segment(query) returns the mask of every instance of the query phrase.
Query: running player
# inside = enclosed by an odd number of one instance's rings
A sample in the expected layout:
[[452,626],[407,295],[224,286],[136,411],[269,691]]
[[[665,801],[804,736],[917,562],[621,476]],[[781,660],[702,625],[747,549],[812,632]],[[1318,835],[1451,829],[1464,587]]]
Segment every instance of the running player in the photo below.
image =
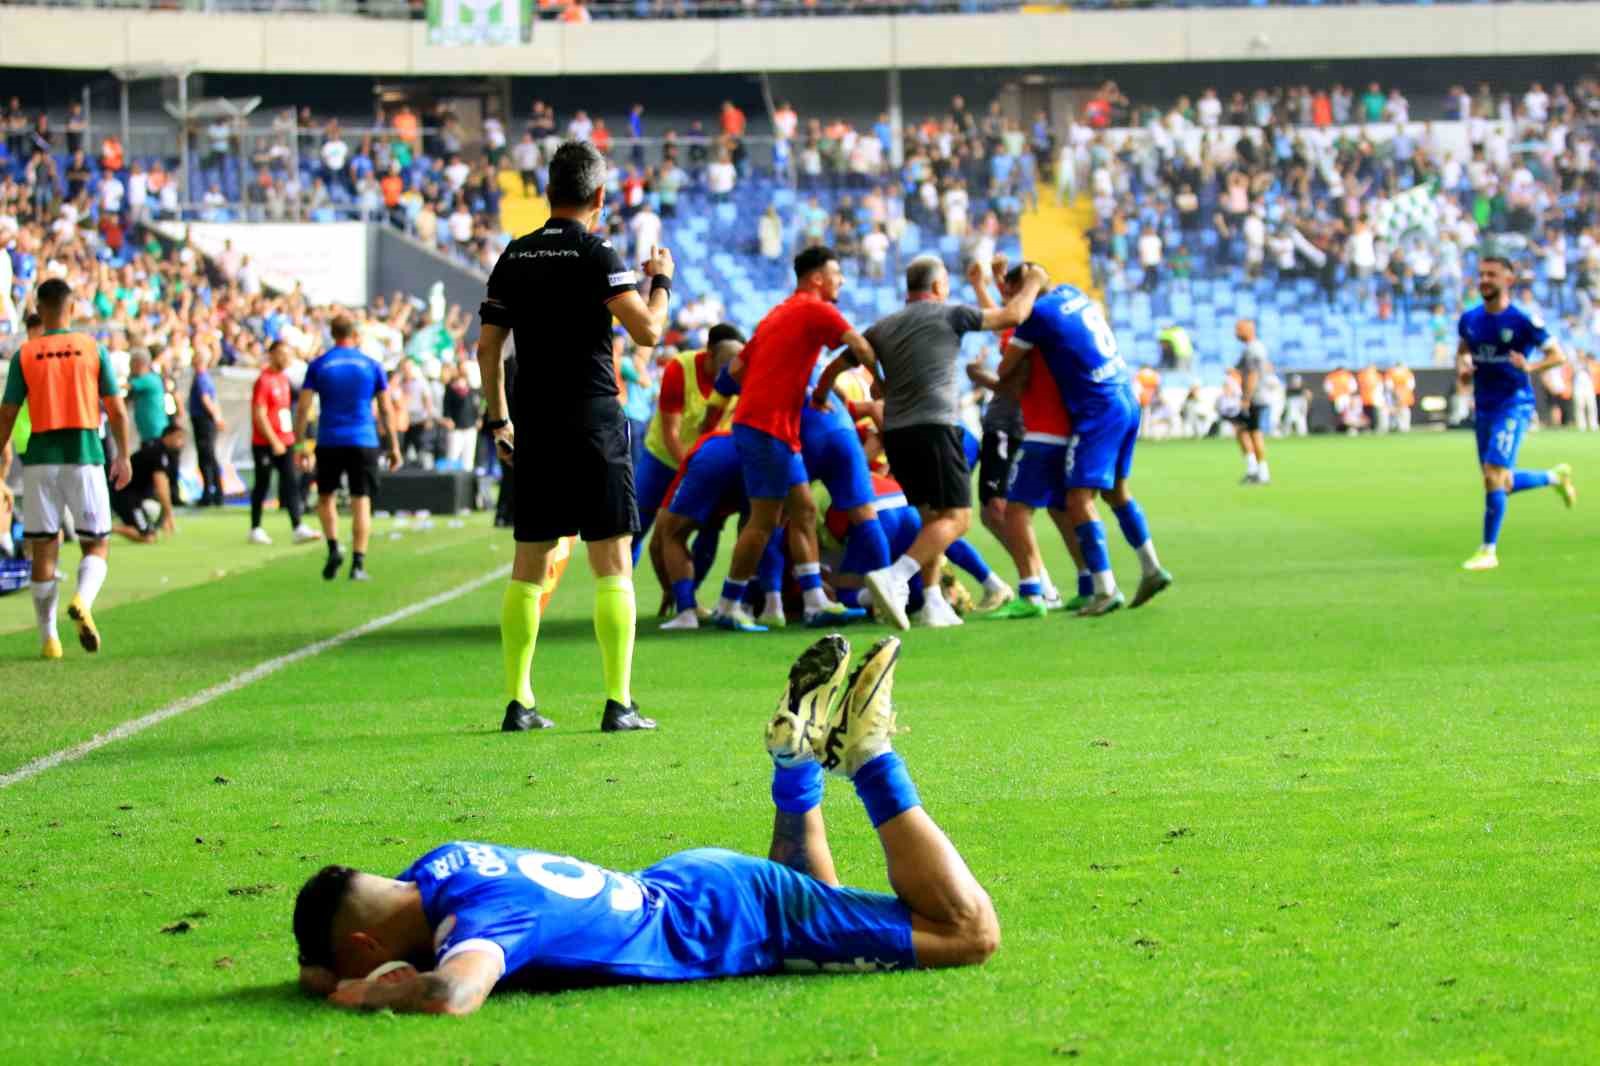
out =
[[128,416],[108,354],[88,335],[68,330],[72,293],[65,281],[51,278],[37,287],[36,302],[43,333],[24,343],[12,361],[0,405],[0,449],[6,446],[25,403],[32,430],[23,455],[24,534],[32,543],[31,588],[43,659],[60,659],[63,653],[57,630],[59,536],[62,531],[63,512],[70,511],[82,553],[75,593],[67,608],[83,649],[93,654],[103,642],[90,612],[106,577],[112,517],[107,486],[106,458],[99,433],[101,407],[109,422],[116,453],[109,466],[111,486],[121,490],[131,478]]
[[[1542,321],[1512,304],[1509,295],[1516,274],[1509,258],[1488,255],[1479,262],[1479,290],[1484,303],[1463,313],[1459,320],[1458,373],[1463,384],[1470,380],[1474,389],[1477,448],[1486,496],[1482,544],[1462,568],[1474,572],[1498,567],[1497,544],[1509,494],[1539,487],[1554,487],[1570,509],[1577,498],[1570,465],[1563,463],[1547,471],[1514,470],[1518,452],[1535,412],[1533,376],[1566,361],[1559,344],[1546,330]],[[1544,357],[1534,362],[1534,352],[1542,352]]]
[[[293,434],[306,473],[314,466],[318,493],[317,510],[328,549],[322,577],[332,581],[343,561],[338,538],[336,495],[342,481],[348,488],[352,517],[352,553],[349,577],[353,582],[370,580],[364,566],[371,532],[372,502],[378,479],[380,438],[389,441],[390,469],[398,469],[402,462],[398,436],[391,430],[388,405],[384,400],[389,381],[381,365],[358,348],[355,321],[346,313],[335,315],[330,327],[334,346],[308,365],[297,405]],[[314,399],[320,400],[315,446],[306,434]]]
[[833,379],[846,367],[859,361],[885,380],[885,446],[890,465],[912,504],[922,512],[922,529],[912,547],[892,563],[868,573],[866,580],[877,604],[899,629],[910,628],[905,610],[910,577],[922,573],[927,601],[921,614],[924,625],[957,626],[962,621],[944,601],[936,578],[944,550],[970,528],[972,498],[971,473],[960,413],[960,347],[964,333],[1012,328],[1029,316],[1045,275],[1042,269],[1026,270],[1023,283],[1004,307],[987,309],[948,303],[951,279],[938,256],[926,255],[915,258],[906,269],[907,306],[883,319],[867,330],[868,354],[862,359],[853,351],[841,354],[825,370],[815,392],[819,399],[832,388]]
[[[1111,504],[1125,538],[1138,555],[1143,573],[1132,606],[1139,607],[1172,584],[1171,575],[1161,567],[1142,511],[1126,486],[1138,435],[1138,409],[1126,364],[1118,352],[1115,337],[1098,304],[1071,285],[1061,285],[1037,301],[1032,316],[1017,329],[1002,360],[1002,377],[1025,354],[1036,349],[1055,382],[1074,425],[1066,456],[1067,510],[1094,584],[1094,598],[1077,612],[1084,617],[1104,616],[1125,604],[1111,568],[1104,530],[1093,505],[1096,494]],[[1007,285],[1019,285],[1029,264],[1019,264],[1008,273]]]
[[[293,917],[302,988],[340,1007],[462,1015],[476,1011],[495,987],[568,987],[609,982],[668,982],[775,973],[926,968],[983,964],[998,948],[1000,931],[992,903],[948,838],[927,814],[891,738],[894,732],[893,679],[901,644],[892,637],[878,642],[850,674],[848,642],[830,634],[798,658],[767,727],[767,748],[775,764],[771,792],[776,810],[768,859],[708,848],[681,852],[632,875],[605,870],[569,856],[481,843],[453,842],[434,848],[393,879],[335,866],[324,867],[299,891]],[[851,780],[885,851],[892,896],[840,886],[823,822],[824,768]]]
[[808,625],[832,624],[860,616],[827,598],[822,585],[816,536],[817,511],[800,451],[800,411],[807,401],[807,386],[821,351],[845,345],[863,362],[871,362],[871,348],[834,306],[845,279],[833,250],[814,246],[795,256],[796,292],[762,319],[746,348],[729,368],[729,376],[741,381],[741,400],[735,413],[733,433],[750,501],[750,519],[741,531],[716,613],[719,626],[748,632],[755,625],[742,606],[747,584],[755,576],[767,545],[787,506],[791,554]]

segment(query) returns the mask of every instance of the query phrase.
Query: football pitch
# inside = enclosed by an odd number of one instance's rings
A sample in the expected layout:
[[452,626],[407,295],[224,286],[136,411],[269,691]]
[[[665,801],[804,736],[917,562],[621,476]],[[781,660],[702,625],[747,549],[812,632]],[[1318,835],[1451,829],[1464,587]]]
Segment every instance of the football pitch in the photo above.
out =
[[[1240,488],[1238,450],[1224,440],[1143,447],[1135,486],[1176,587],[1147,608],[1102,619],[992,622],[907,634],[896,685],[904,754],[926,804],[992,894],[1004,929],[1002,949],[985,968],[497,995],[472,1019],[349,1015],[298,994],[289,914],[300,882],[328,861],[389,873],[450,838],[530,846],[629,871],[689,846],[718,845],[764,855],[772,818],[761,730],[790,662],[813,635],[662,634],[642,619],[634,689],[657,735],[600,735],[601,696],[586,566],[574,563],[545,618],[534,673],[541,709],[561,726],[551,734],[504,735],[496,617],[510,537],[480,517],[423,532],[380,524],[367,587],[319,580],[320,546],[246,553],[239,514],[187,518],[184,537],[216,546],[197,581],[154,581],[173,547],[114,546],[98,657],[39,663],[26,593],[0,599],[0,775],[226,681],[263,662],[487,577],[468,591],[278,670],[130,737],[0,790],[0,948],[7,992],[0,1006],[0,1059],[10,1062],[673,1062],[1590,1061],[1600,1040],[1600,647],[1595,557],[1600,520],[1600,437],[1546,431],[1528,439],[1523,466],[1572,461],[1585,499],[1570,513],[1549,489],[1512,497],[1495,573],[1458,570],[1477,543],[1483,497],[1468,434],[1275,443],[1271,488]],[[825,810],[840,876],[850,885],[887,889],[880,848],[847,782],[831,780]],[[1071,578],[1060,542],[1041,519],[1038,533],[1057,581]],[[1138,566],[1112,527],[1113,561],[1131,589]],[[974,537],[1001,575],[1015,577],[1000,548],[979,531]],[[657,603],[653,577],[642,577],[641,614]],[[859,651],[884,630],[849,631]]]

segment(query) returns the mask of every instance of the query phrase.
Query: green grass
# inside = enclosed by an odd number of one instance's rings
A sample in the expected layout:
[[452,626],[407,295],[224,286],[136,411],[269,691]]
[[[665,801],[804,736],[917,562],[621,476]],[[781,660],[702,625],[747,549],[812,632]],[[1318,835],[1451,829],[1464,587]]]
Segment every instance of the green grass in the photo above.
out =
[[[910,633],[897,684],[905,753],[929,807],[991,890],[1005,927],[1003,949],[985,969],[498,996],[473,1020],[344,1016],[296,995],[288,912],[300,880],[329,860],[393,872],[439,841],[464,837],[535,846],[630,870],[684,847],[713,844],[762,853],[770,823],[760,725],[804,631],[761,637],[640,633],[635,686],[658,735],[603,737],[587,573],[575,565],[546,620],[535,672],[541,705],[562,727],[551,735],[499,735],[498,583],[288,669],[205,707],[0,793],[0,956],[8,960],[0,1055],[6,1061],[549,1061],[576,1056],[638,1062],[997,1061],[1584,1061],[1600,1039],[1600,892],[1594,879],[1600,811],[1592,501],[1569,515],[1550,491],[1513,498],[1497,573],[1457,570],[1476,543],[1481,502],[1469,437],[1459,435],[1279,444],[1271,489],[1237,488],[1238,454],[1225,442],[1150,446],[1140,452],[1139,493],[1177,587],[1149,608],[1090,623],[1061,618]],[[0,769],[8,769],[296,647],[481,575],[507,560],[509,544],[480,521],[378,542],[367,588],[316,580],[317,548],[100,612],[106,653],[39,664],[31,631],[0,636]],[[845,880],[884,889],[881,854],[853,795],[834,782],[825,807]],[[1600,471],[1600,440],[1546,432],[1529,439],[1524,461]],[[166,564],[168,549],[118,548],[107,597]],[[25,598],[0,600],[0,629],[27,623]],[[1137,569],[1120,543],[1113,556],[1126,583]],[[1058,543],[1048,554],[1058,578],[1068,572]]]

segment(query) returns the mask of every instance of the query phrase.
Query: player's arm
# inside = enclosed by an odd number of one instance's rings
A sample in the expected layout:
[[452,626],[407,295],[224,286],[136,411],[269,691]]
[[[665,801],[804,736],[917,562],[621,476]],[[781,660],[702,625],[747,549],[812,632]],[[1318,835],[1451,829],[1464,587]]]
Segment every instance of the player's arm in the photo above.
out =
[[307,431],[314,399],[314,391],[307,387],[303,387],[297,400],[294,423],[294,438],[298,443],[301,454],[302,468],[309,471],[312,465],[312,442],[307,437]]
[[1020,395],[1025,382],[1032,345],[1012,339],[1006,346],[995,374],[997,386],[1009,389],[1016,395]]
[[1526,366],[1526,371],[1531,374],[1541,373],[1549,369],[1561,366],[1567,362],[1567,358],[1559,343],[1554,337],[1550,337],[1544,342],[1542,350],[1545,354],[1543,359],[1536,363]]
[[391,469],[397,470],[404,464],[398,435],[392,430],[390,406],[387,401],[386,390],[380,390],[373,398],[372,402],[379,430],[380,441],[388,441],[388,455]]
[[[668,320],[669,284],[656,285],[652,280],[652,289],[648,302],[632,288],[611,298],[607,306],[636,344],[653,348],[659,344],[665,332]],[[657,247],[644,265],[644,272],[649,278],[664,277],[669,283],[676,268],[669,250]]]
[[860,333],[852,329],[842,335],[841,342],[846,347],[824,369],[813,391],[811,403],[816,409],[828,410],[838,376],[847,369],[857,366],[865,366],[873,374],[875,391],[881,389],[882,373],[871,343]]
[[11,438],[16,421],[20,413],[20,405],[13,403],[0,403],[0,484],[9,473],[11,462]]
[[101,396],[117,454],[111,465],[110,476],[111,488],[117,490],[124,489],[131,479],[131,454],[129,424],[126,406],[121,396],[113,394]]
[[328,1000],[332,1005],[355,1010],[392,1010],[400,1012],[464,1015],[476,1012],[500,978],[503,965],[502,958],[491,951],[462,951],[432,971],[420,973],[407,967],[379,980],[346,980],[338,983]]
[[734,396],[739,394],[744,367],[742,356],[737,356],[719,372],[700,427],[699,436],[703,436],[715,430],[721,422],[725,411]]
[[164,471],[158,470],[152,474],[152,487],[153,493],[161,509],[159,524],[162,533],[172,535],[176,530],[169,478]]
[[201,404],[219,430],[226,430],[226,422],[219,405],[211,395],[202,393],[201,398]]
[[686,375],[678,361],[669,363],[663,375],[657,398],[657,409],[661,422],[663,443],[675,465],[681,467],[684,457],[684,450],[679,439],[685,401],[685,391],[689,386]]
[[999,331],[1015,328],[1030,316],[1046,275],[1042,269],[1036,266],[1025,267],[1022,285],[1009,301],[1002,307],[985,308],[982,312],[981,329],[988,331]]
[[512,463],[514,444],[513,429],[508,420],[508,407],[505,388],[503,350],[510,331],[507,325],[490,321],[486,316],[481,327],[476,350],[476,357],[480,370],[485,423],[505,423],[490,430],[501,462]]
[[286,449],[286,445],[281,439],[272,423],[267,406],[263,403],[255,403],[252,409],[254,426],[267,441],[274,455],[281,455]]

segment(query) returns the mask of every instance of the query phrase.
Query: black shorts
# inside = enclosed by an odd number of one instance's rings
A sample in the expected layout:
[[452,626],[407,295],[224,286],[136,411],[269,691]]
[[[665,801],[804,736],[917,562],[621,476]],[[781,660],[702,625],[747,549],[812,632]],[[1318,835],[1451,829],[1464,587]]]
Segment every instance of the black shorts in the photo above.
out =
[[939,510],[972,507],[971,473],[967,463],[962,432],[959,427],[930,424],[923,424],[886,430],[883,439],[892,474],[902,487],[909,503],[920,508]]
[[631,453],[631,427],[614,397],[600,397],[575,405],[582,421],[559,422],[529,414],[516,434],[512,474],[514,481],[513,522],[515,541],[527,543],[549,542],[578,533],[586,543],[635,534],[640,530]]
[[1242,412],[1238,420],[1238,425],[1241,430],[1252,432],[1259,432],[1270,409],[1268,405],[1252,405]]
[[141,536],[149,536],[153,530],[143,505],[148,496],[135,494],[130,486],[122,490],[113,490],[110,494],[110,503],[113,513],[121,523],[132,528]]
[[377,448],[317,445],[315,450],[316,484],[320,495],[331,495],[337,491],[342,480],[346,481],[350,497],[370,497],[375,494],[379,472],[379,452]]
[[980,505],[987,505],[991,499],[1004,499],[1016,449],[1022,438],[1005,431],[985,429],[982,437],[979,462],[978,497]]

